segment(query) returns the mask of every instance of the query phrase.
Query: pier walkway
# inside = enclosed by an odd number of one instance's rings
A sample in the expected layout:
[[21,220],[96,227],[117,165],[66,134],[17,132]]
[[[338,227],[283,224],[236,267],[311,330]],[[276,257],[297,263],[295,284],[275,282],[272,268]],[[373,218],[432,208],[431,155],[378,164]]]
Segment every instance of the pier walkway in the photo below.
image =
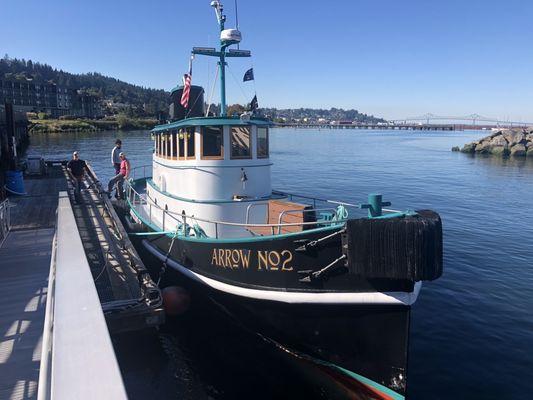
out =
[[67,190],[67,183],[60,171],[54,171],[45,179],[32,179],[25,182],[28,196],[10,199],[10,215],[11,229],[0,248],[0,292],[2,296],[0,307],[0,399],[23,399],[36,398],[41,354],[41,342],[44,325],[47,287],[52,245],[55,229],[58,194],[59,190]]
[[50,164],[46,175],[25,179],[26,196],[14,197],[9,199],[10,229],[7,235],[0,236],[0,291],[2,298],[0,305],[0,399],[97,399],[127,398],[109,334],[152,328],[162,323],[164,318],[159,291],[130,243],[110,201],[102,195],[96,176],[92,171],[87,178],[82,203],[74,205],[71,188],[65,175],[64,162]]

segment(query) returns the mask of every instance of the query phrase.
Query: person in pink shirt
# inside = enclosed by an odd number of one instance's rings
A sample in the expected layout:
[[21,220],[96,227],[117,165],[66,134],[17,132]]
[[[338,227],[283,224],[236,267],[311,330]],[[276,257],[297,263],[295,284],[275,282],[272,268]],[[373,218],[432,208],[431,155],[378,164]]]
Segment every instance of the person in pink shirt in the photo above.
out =
[[116,185],[116,199],[124,199],[123,188],[123,184],[124,180],[129,178],[130,170],[130,163],[126,156],[122,151],[119,155],[120,161],[120,166],[118,174],[111,179],[108,184],[108,189],[107,193],[109,198],[111,198],[111,192]]

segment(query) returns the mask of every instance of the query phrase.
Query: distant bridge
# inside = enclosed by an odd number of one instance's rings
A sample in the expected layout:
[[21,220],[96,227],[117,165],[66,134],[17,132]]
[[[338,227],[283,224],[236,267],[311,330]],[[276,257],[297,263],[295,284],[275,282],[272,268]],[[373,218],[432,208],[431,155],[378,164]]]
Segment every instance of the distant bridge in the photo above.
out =
[[441,116],[429,113],[420,116],[390,120],[388,121],[394,125],[399,124],[407,124],[415,122],[422,122],[429,125],[439,121],[442,125],[442,121],[446,121],[449,123],[453,121],[459,121],[466,126],[465,122],[468,122],[472,125],[480,124],[485,126],[506,127],[510,127],[533,126],[533,122],[515,121],[509,121],[499,120],[495,118],[487,117],[477,114],[473,114],[462,116]]
[[316,123],[275,123],[277,127],[301,129],[361,129],[392,130],[433,130],[450,131],[462,129],[464,127],[451,124],[432,124],[428,125],[420,123],[382,123],[378,124],[372,123],[338,123],[334,124]]

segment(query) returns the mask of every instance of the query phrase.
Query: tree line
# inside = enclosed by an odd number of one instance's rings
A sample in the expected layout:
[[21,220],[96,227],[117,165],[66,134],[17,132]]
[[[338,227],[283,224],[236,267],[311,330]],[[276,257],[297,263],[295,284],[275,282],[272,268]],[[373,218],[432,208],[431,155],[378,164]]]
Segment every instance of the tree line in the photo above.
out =
[[69,73],[46,64],[23,59],[11,58],[6,54],[0,61],[0,79],[26,81],[30,80],[36,83],[54,83],[61,87],[65,87],[69,89],[83,90],[101,100],[108,100],[127,105],[130,113],[154,116],[161,112],[168,112],[169,93],[163,90],[153,89],[131,84],[96,72],[80,74]]
[[[169,93],[163,90],[147,88],[122,81],[96,72],[80,74],[73,74],[53,67],[47,64],[23,59],[11,58],[6,54],[0,61],[0,79],[27,81],[32,81],[36,83],[54,83],[61,87],[71,89],[82,90],[101,99],[124,105],[120,112],[130,117],[152,117],[163,118],[168,114]],[[288,109],[266,108],[259,108],[256,113],[277,122],[292,122],[306,119],[310,122],[315,122],[321,119],[328,121],[354,121],[367,123],[386,122],[382,119],[362,113],[354,109],[345,110],[340,108],[321,109],[303,108]],[[247,109],[248,105],[233,104],[228,107],[228,115],[239,115]],[[210,112],[218,113],[219,105],[211,105]]]

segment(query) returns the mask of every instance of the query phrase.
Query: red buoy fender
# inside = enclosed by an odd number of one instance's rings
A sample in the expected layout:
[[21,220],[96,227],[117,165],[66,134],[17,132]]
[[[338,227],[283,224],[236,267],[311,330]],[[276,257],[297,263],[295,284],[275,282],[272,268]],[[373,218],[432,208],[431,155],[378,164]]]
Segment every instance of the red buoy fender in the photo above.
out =
[[186,312],[190,306],[191,300],[190,293],[185,289],[181,287],[175,286],[170,286],[162,289],[163,306],[165,311],[167,315],[172,316],[177,316],[182,314]]

